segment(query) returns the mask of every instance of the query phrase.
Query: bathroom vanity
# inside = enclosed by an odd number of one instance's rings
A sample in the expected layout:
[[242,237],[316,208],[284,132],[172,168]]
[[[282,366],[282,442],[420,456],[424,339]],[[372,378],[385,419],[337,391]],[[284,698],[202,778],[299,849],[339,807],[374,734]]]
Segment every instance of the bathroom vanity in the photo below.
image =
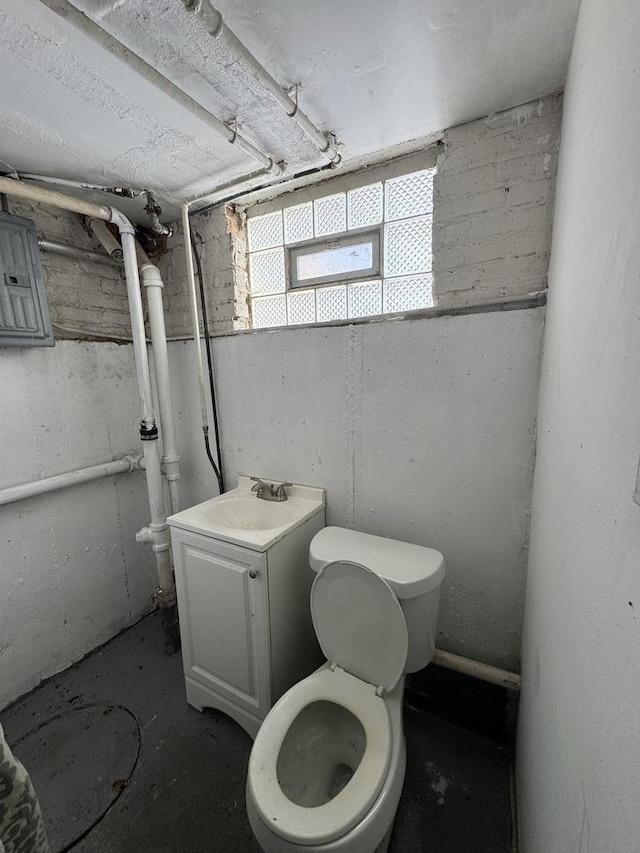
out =
[[210,706],[231,716],[254,738],[264,718],[276,700],[290,687],[312,672],[323,660],[311,622],[309,596],[314,574],[309,565],[309,545],[314,535],[325,526],[325,490],[296,485],[286,488],[288,499],[282,503],[257,498],[250,477],[240,476],[237,489],[169,517],[175,570],[187,701],[200,710]]

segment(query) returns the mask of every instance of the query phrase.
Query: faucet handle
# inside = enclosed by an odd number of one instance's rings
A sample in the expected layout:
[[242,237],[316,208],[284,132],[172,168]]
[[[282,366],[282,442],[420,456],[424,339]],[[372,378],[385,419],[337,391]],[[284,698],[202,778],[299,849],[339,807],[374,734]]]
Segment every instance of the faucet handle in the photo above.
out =
[[251,491],[259,493],[263,490],[272,491],[272,487],[259,478],[251,476],[250,478],[255,484],[251,487]]
[[275,496],[284,499],[287,497],[285,489],[292,486],[293,484],[289,482],[285,482],[279,484],[275,489]]

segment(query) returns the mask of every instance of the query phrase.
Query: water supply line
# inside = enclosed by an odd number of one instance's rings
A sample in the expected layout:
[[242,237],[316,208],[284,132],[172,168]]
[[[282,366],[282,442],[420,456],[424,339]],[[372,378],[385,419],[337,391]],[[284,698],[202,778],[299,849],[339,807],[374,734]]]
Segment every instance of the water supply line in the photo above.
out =
[[196,266],[200,296],[204,334],[205,348],[207,359],[208,373],[214,430],[216,445],[217,465],[212,456],[208,434],[203,435],[207,456],[218,479],[219,490],[221,494],[225,491],[220,435],[217,407],[217,397],[215,387],[213,359],[210,337],[204,278],[200,253],[196,245],[193,232],[190,234]]
[[321,132],[299,107],[297,103],[279,84],[225,23],[222,14],[211,4],[210,0],[183,0],[185,7],[215,40],[225,45],[232,55],[240,61],[283,109],[288,117],[299,127],[328,161],[336,168],[340,163],[341,157],[332,134]]
[[[181,214],[185,252],[186,269],[194,340],[194,346],[201,410],[201,422],[208,458],[211,463],[218,482],[220,494],[224,492],[224,482],[221,469],[214,461],[210,451],[209,440],[209,422],[208,418],[203,365],[200,338],[200,324],[198,312],[193,257],[193,250],[190,227],[188,205],[184,203],[181,209]],[[206,328],[204,334],[209,334]]]
[[221,120],[183,90],[87,16],[67,0],[39,0],[43,5],[80,30],[101,47],[127,65],[143,78],[221,136],[258,162],[268,172],[275,175],[281,174],[282,168],[276,161],[258,148],[233,127]]
[[129,304],[138,389],[141,405],[140,437],[143,442],[147,489],[152,523],[145,529],[145,541],[149,541],[155,554],[158,579],[157,599],[161,611],[167,645],[175,649],[178,645],[177,605],[170,546],[170,535],[166,517],[160,456],[158,446],[158,429],[155,420],[139,278],[138,273],[134,228],[128,219],[117,209],[85,201],[43,188],[24,184],[14,179],[0,177],[0,192],[49,205],[113,223],[119,229],[124,256],[125,274]]

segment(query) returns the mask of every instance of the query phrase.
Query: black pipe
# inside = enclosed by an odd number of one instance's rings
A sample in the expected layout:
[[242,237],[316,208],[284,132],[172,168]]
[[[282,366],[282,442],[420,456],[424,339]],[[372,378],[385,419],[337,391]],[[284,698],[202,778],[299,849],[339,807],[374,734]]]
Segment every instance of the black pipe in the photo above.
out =
[[207,455],[218,480],[220,495],[226,491],[224,483],[220,437],[217,409],[217,402],[214,379],[213,362],[209,333],[209,326],[201,258],[196,246],[195,234],[191,230],[191,241],[198,279],[205,336],[205,344],[207,359],[211,401],[216,444],[217,466],[214,460],[210,448],[208,432],[208,428],[204,428],[204,438]]

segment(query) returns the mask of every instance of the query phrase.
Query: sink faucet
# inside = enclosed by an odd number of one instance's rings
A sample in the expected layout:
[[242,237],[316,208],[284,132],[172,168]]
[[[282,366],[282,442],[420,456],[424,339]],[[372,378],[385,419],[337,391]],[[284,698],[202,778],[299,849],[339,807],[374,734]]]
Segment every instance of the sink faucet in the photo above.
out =
[[257,493],[257,498],[269,501],[273,501],[282,502],[288,499],[286,491],[286,487],[290,487],[292,483],[282,483],[276,486],[265,482],[259,478],[255,477],[251,477],[255,484],[250,489]]

